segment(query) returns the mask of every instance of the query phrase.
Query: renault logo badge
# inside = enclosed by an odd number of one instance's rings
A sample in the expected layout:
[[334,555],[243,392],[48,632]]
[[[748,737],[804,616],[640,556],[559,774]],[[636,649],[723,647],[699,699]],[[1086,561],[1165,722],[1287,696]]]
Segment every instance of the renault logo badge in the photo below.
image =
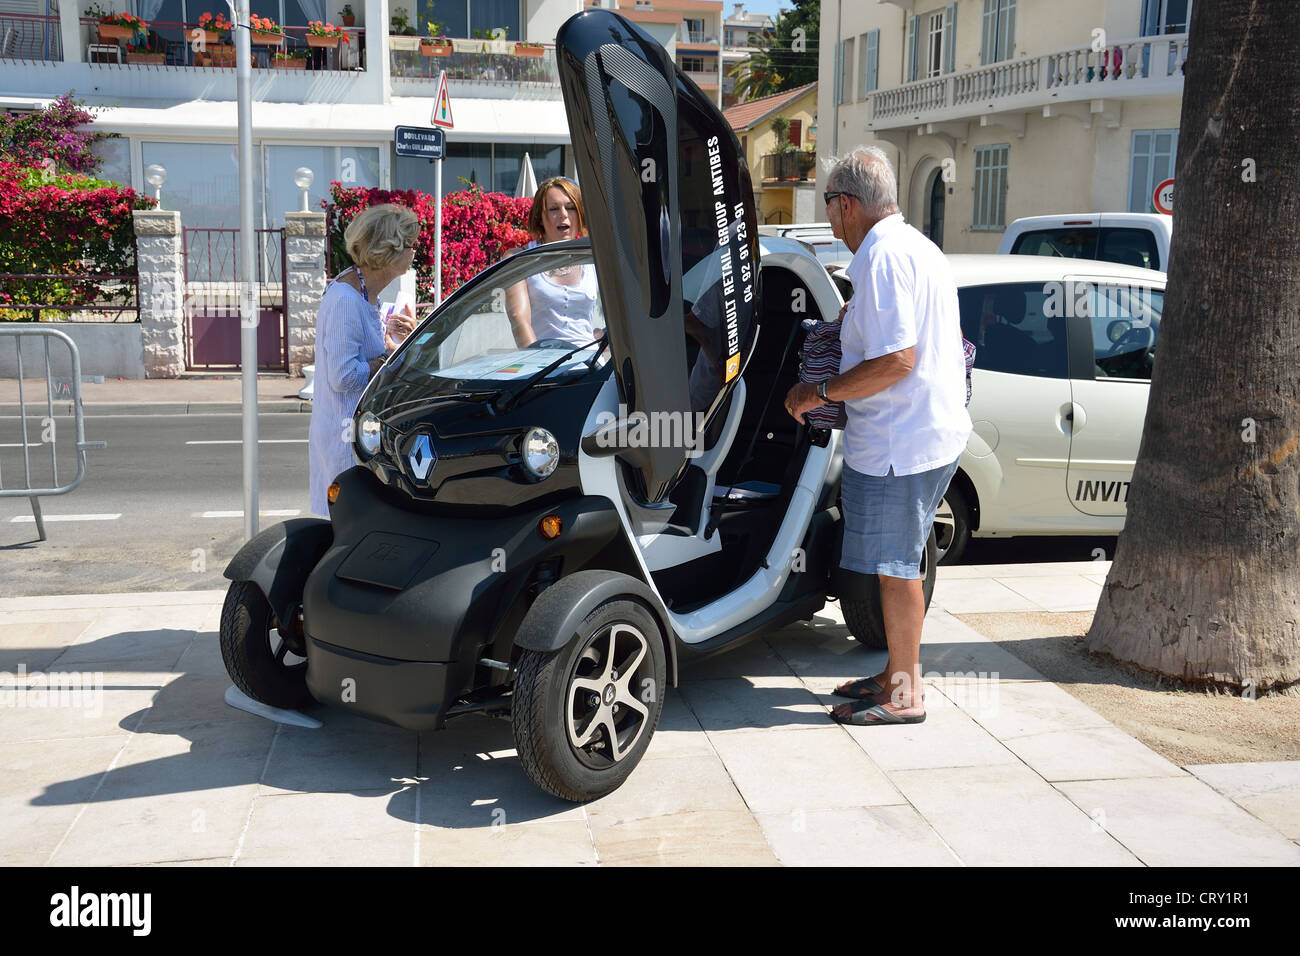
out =
[[420,434],[416,439],[408,455],[408,459],[412,476],[418,480],[424,481],[427,477],[437,458],[436,454],[433,450],[431,442],[427,434]]

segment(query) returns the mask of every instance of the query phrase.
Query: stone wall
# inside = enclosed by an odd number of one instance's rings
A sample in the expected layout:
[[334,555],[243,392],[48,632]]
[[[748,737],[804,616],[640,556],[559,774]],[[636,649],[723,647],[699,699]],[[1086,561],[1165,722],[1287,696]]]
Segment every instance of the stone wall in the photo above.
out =
[[286,213],[284,278],[287,285],[288,313],[287,330],[290,375],[301,376],[303,367],[314,363],[315,321],[326,282],[326,218],[324,213],[310,212]]
[[185,286],[181,219],[179,211],[149,210],[133,212],[137,241],[138,295],[144,370],[146,378],[176,378],[184,371],[184,302]]

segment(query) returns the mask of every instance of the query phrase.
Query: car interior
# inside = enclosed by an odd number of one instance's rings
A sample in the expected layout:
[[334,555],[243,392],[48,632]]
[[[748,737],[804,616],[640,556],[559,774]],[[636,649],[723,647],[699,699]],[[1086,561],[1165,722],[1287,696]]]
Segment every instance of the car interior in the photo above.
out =
[[[780,526],[811,445],[810,429],[796,422],[784,411],[783,397],[797,380],[802,319],[821,318],[811,291],[793,271],[782,267],[763,267],[759,331],[752,356],[744,369],[742,381],[717,419],[721,423],[705,441],[706,453],[689,463],[668,499],[676,507],[664,533],[695,537],[709,541],[716,535],[722,547],[697,558],[652,570],[655,586],[674,611],[685,611],[707,603],[738,587],[760,567]],[[803,289],[808,312],[794,314],[789,307],[795,289]]]

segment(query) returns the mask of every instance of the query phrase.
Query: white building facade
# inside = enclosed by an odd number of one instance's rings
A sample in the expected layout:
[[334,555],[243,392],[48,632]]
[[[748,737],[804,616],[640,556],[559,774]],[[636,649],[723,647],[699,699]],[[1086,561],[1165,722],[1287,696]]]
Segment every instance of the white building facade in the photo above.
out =
[[[1154,187],[1174,176],[1191,0],[826,0],[822,1],[819,67],[823,153],[839,154],[859,144],[880,144],[895,162],[899,175],[900,205],[907,219],[950,252],[994,252],[1009,222],[1023,216],[1074,212],[1151,211]],[[818,189],[824,188],[825,170],[819,170]]]
[[[572,170],[569,134],[555,68],[553,39],[562,22],[582,8],[582,0],[356,0],[347,43],[312,46],[306,24],[317,19],[342,25],[343,0],[255,0],[252,11],[283,26],[285,38],[279,45],[254,43],[253,98],[254,148],[262,166],[256,178],[257,225],[275,229],[303,203],[292,175],[302,165],[314,171],[309,206],[317,211],[333,180],[349,186],[433,190],[433,171],[428,161],[396,157],[393,146],[396,126],[428,126],[440,69],[447,71],[455,126],[447,135],[444,193],[462,188],[461,178],[489,190],[514,191],[527,152],[539,179]],[[38,109],[70,89],[97,114],[95,129],[120,135],[102,144],[103,176],[146,191],[145,168],[155,164],[166,168],[162,205],[181,212],[186,227],[236,227],[238,223],[236,152],[236,82],[232,51],[220,57],[227,38],[209,48],[206,35],[194,32],[203,13],[228,13],[224,0],[99,0],[99,9],[132,13],[150,24],[143,44],[105,37],[89,0],[21,0],[0,0],[0,109]],[[423,54],[420,41],[432,19],[453,42],[446,56]],[[392,21],[402,14],[410,27],[405,35]],[[543,48],[515,48],[516,40],[540,43]]]

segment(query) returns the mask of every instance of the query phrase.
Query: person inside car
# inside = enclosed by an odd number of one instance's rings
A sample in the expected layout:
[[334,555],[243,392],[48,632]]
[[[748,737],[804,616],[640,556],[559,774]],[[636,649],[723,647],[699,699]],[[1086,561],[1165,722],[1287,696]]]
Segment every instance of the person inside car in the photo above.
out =
[[[513,285],[506,292],[506,308],[516,345],[522,348],[547,340],[572,346],[583,345],[596,339],[603,330],[595,328],[595,321],[600,316],[596,273],[593,265],[574,264],[545,271]],[[542,244],[580,238],[586,233],[580,188],[567,177],[554,177],[544,181],[536,192],[528,222],[528,231],[535,237],[523,249],[530,249]]]

